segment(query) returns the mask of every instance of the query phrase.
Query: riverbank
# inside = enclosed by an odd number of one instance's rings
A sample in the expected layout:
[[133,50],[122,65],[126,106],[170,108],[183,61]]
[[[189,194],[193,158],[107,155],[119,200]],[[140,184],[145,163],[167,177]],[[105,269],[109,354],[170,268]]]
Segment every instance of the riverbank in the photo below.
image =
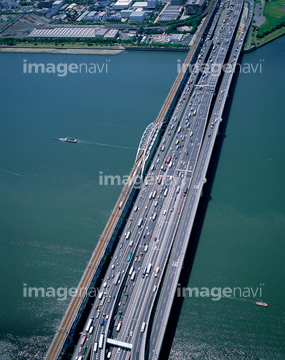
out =
[[[245,47],[243,51],[243,53],[248,53],[252,52],[261,47],[285,35],[285,28],[281,28],[269,34],[257,42],[257,44],[255,43],[256,45],[249,47]],[[253,34],[250,35],[253,36]]]
[[27,47],[23,46],[0,46],[0,53],[35,53],[58,54],[65,54],[88,55],[117,55],[125,51],[125,47],[115,48],[100,47],[96,48],[74,48],[70,47],[66,48],[62,47],[61,48],[57,47],[49,47],[31,46]]

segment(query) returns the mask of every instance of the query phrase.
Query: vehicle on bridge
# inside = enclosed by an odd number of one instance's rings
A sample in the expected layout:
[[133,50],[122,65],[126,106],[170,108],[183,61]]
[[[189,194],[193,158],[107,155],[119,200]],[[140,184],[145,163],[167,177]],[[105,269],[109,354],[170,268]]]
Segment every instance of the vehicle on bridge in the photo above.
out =
[[187,194],[188,188],[189,187],[185,186],[184,191],[183,195],[184,193],[184,196]]

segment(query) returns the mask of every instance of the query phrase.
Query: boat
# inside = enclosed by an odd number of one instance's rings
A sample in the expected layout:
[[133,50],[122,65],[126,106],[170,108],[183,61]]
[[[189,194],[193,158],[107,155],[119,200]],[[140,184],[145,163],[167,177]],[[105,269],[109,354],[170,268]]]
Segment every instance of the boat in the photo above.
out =
[[266,307],[268,306],[268,304],[264,302],[256,302],[256,305]]
[[77,143],[78,141],[78,139],[72,138],[64,138],[63,142],[64,141],[66,142]]
[[57,140],[63,141],[66,142],[77,143],[78,141],[78,139],[72,138],[67,138],[69,137],[65,138],[59,138],[55,137],[52,139]]

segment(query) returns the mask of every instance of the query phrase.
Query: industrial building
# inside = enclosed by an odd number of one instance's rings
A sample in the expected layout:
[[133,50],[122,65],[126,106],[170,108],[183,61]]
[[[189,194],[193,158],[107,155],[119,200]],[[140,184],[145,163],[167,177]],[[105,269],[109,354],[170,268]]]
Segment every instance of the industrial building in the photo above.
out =
[[206,0],[187,0],[187,2],[185,5],[185,13],[186,15],[199,14],[203,12],[203,11],[206,7]]
[[121,10],[124,9],[128,8],[133,4],[133,0],[119,0],[113,5],[113,9]]
[[129,18],[131,22],[142,22],[147,19],[147,15],[145,11],[144,12],[142,8],[138,8],[138,9],[134,11],[130,14]]

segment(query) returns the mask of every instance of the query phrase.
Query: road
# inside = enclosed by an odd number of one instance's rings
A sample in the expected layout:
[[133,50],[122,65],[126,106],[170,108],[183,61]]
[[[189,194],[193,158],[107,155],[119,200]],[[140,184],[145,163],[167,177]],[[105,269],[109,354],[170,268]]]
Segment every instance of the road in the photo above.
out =
[[[174,109],[169,123],[161,139],[148,173],[130,214],[100,289],[74,352],[72,359],[133,359],[158,358],[184,257],[191,232],[208,167],[234,70],[216,72],[226,63],[233,66],[237,61],[245,38],[252,7],[244,4],[242,0],[228,2],[219,9],[198,56],[196,66],[191,73]],[[93,324],[90,329],[87,325],[88,321]]]

